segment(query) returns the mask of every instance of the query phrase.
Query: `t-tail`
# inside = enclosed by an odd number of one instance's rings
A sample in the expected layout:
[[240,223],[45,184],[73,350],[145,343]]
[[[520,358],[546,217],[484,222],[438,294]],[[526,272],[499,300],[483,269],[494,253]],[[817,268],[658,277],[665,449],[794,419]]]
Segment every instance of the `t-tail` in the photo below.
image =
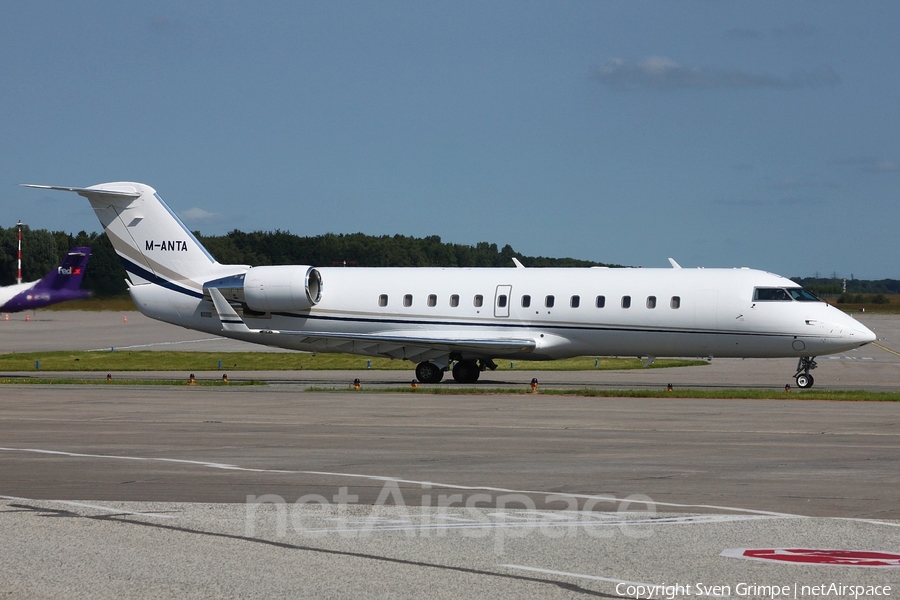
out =
[[114,182],[83,188],[22,184],[28,187],[74,192],[88,199],[123,265],[128,275],[127,283],[133,299],[140,310],[149,316],[171,322],[179,322],[184,318],[190,319],[197,310],[198,301],[203,298],[203,284],[213,279],[243,273],[248,267],[241,265],[222,265],[217,262],[161,198],[151,186],[133,182]]
[[90,296],[90,291],[80,289],[90,254],[90,247],[77,247],[70,250],[60,265],[39,280],[31,283],[13,285],[3,289],[4,300],[0,308],[1,312],[16,312],[35,309],[70,300],[86,298]]

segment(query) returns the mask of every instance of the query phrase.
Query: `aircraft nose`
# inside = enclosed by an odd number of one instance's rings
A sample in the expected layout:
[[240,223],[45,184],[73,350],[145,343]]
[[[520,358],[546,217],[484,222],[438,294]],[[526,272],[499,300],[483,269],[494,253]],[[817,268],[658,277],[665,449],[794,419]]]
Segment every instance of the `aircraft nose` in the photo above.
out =
[[830,320],[834,332],[840,336],[847,342],[851,343],[855,347],[859,347],[874,342],[877,338],[876,334],[862,323],[850,315],[842,312],[832,313]]
[[863,345],[876,341],[877,337],[875,333],[860,323],[855,330],[853,336],[856,339]]

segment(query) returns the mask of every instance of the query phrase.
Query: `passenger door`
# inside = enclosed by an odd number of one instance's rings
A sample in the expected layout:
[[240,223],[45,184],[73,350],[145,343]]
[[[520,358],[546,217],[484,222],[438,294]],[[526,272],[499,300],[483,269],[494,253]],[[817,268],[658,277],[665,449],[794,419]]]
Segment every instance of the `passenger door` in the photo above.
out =
[[494,309],[494,317],[508,318],[510,314],[511,291],[512,285],[498,285],[495,292]]

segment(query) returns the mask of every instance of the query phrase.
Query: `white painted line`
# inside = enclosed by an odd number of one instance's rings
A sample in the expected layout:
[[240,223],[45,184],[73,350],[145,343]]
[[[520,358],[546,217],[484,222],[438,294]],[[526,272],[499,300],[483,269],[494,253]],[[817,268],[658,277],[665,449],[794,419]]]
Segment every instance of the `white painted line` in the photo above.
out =
[[109,352],[113,347],[117,350],[121,350],[153,347],[160,346],[178,345],[217,341],[221,341],[226,338],[206,338],[204,339],[164,342],[153,343],[122,346],[116,346],[86,350],[89,352]]
[[[536,495],[548,497],[573,498],[618,504],[641,505],[641,504],[684,509],[708,509],[788,519],[800,519],[813,518],[805,515],[715,505],[659,502],[648,499],[644,501],[633,498],[618,498],[613,496],[551,492],[534,490],[520,490],[487,486],[469,486],[428,481],[413,480],[394,477],[323,471],[272,469],[242,467],[225,463],[157,457],[146,457],[90,454],[29,448],[18,448],[0,447],[0,451],[11,452],[24,452],[84,458],[123,460],[172,463],[228,470],[262,473],[310,475],[363,479],[373,481],[420,486],[424,489],[440,488],[468,491],[479,491],[509,494]],[[866,519],[842,518],[844,520],[896,527],[900,527],[900,523],[895,523]]]
[[[324,520],[341,523],[344,527],[334,528],[304,528],[304,533],[347,533],[363,531],[370,532],[403,531],[480,530],[560,528],[600,528],[654,526],[681,524],[729,523],[753,520],[762,520],[777,519],[781,517],[726,515],[707,515],[700,519],[695,516],[677,517],[662,519],[630,519],[626,518],[611,520],[607,518],[570,521],[548,520],[538,521],[512,515],[514,521],[481,521],[459,519],[458,522],[438,522],[422,523],[375,517],[364,517],[350,521],[342,518],[328,518]],[[446,517],[438,514],[425,517],[436,521],[443,521]],[[503,519],[511,515],[502,515]]]
[[254,472],[275,473],[292,474],[305,473],[301,471],[245,468],[229,464],[190,460],[153,457],[143,457],[108,455],[101,455],[77,453],[41,449],[9,448],[0,447],[0,451],[16,451],[65,456],[80,458],[94,458],[122,460],[161,462],[184,464],[229,470],[234,470]]
[[172,515],[165,515],[149,512],[142,512],[130,511],[125,509],[94,504],[62,500],[39,500],[12,496],[0,495],[0,499],[18,502],[30,502],[60,504],[98,510],[116,514],[125,514],[137,516],[143,516],[159,518],[177,518]]
[[355,478],[388,483],[406,484],[432,488],[454,489],[468,491],[480,491],[510,494],[557,496],[561,498],[573,498],[618,504],[627,503],[637,505],[650,503],[656,506],[664,506],[678,508],[703,508],[787,518],[807,518],[802,515],[713,505],[654,502],[645,502],[635,499],[585,494],[559,493],[531,490],[519,490],[486,486],[468,486],[427,481],[413,480],[385,476],[319,471],[250,468],[222,463],[182,459],[89,454],[28,448],[14,448],[0,447],[0,451],[17,452],[26,452],[86,458],[162,462],[201,466],[209,468],[264,473],[317,475],[346,478]]

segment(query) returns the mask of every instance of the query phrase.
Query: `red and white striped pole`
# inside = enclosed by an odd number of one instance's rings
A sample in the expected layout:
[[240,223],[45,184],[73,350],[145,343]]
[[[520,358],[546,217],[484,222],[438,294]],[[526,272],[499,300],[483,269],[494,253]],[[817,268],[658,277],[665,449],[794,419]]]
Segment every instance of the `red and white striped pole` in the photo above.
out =
[[20,219],[17,223],[18,231],[18,250],[17,273],[17,283],[21,284],[22,282],[22,223]]

